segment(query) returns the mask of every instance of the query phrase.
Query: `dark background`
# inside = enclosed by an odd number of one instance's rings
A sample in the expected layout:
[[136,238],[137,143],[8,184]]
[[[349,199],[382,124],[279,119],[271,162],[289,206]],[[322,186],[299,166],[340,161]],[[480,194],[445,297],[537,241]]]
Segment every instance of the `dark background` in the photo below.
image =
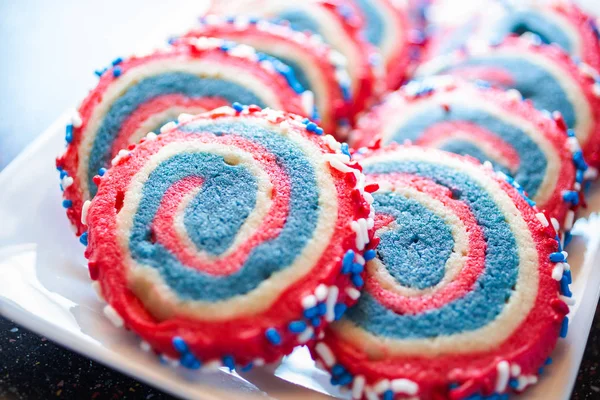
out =
[[[117,56],[131,53],[133,49],[163,44],[168,35],[185,30],[203,9],[205,1],[107,0],[100,2],[69,0],[52,1],[34,0],[0,0],[0,171],[29,143],[69,107],[74,107],[96,80],[93,71],[104,66]],[[28,331],[5,319],[0,318],[0,399],[170,399],[171,397],[99,364],[55,345],[44,338]],[[572,399],[600,399],[600,376],[597,372],[600,348],[600,313],[597,311]]]

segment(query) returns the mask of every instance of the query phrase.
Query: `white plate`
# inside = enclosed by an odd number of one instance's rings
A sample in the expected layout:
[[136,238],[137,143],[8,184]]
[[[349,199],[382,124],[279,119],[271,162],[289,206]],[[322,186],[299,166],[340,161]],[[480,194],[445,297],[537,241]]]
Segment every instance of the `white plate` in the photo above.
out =
[[[77,352],[165,391],[185,398],[208,399],[226,399],[246,397],[289,399],[317,399],[341,394],[329,384],[326,374],[315,368],[306,350],[298,349],[273,372],[267,368],[257,369],[241,376],[223,371],[211,373],[192,372],[164,366],[153,356],[139,349],[139,339],[125,330],[116,328],[103,316],[101,303],[97,300],[91,287],[83,255],[83,247],[73,235],[62,208],[57,172],[54,167],[54,158],[64,147],[64,126],[68,116],[63,116],[0,174],[0,293],[0,314],[33,331]],[[598,300],[600,284],[600,269],[597,258],[600,241],[600,218],[595,215],[576,224],[577,235],[569,248],[574,282],[571,288],[578,303],[571,310],[568,338],[562,340],[552,356],[555,362],[547,368],[538,385],[528,390],[520,399],[568,399],[577,374]],[[590,197],[590,207],[586,214],[600,210],[600,186]]]

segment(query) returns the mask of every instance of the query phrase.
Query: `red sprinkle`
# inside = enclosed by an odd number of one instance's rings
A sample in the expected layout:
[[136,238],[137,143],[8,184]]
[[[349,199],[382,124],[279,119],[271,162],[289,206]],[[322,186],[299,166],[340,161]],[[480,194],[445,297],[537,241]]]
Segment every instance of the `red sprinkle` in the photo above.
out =
[[377,191],[380,188],[378,184],[376,183],[371,183],[373,184],[369,184],[364,187],[364,190],[369,193],[373,193]]

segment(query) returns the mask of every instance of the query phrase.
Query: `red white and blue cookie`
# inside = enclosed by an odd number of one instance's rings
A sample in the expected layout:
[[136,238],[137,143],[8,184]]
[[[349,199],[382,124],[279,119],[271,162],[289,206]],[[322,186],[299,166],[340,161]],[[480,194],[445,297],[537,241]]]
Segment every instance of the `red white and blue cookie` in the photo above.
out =
[[66,130],[67,150],[57,161],[64,192],[63,205],[79,236],[85,229],[81,221],[81,210],[84,203],[95,195],[97,189],[94,176],[102,174],[119,151],[136,142],[150,131],[158,133],[158,129],[181,113],[193,114],[236,102],[276,108],[310,117],[314,116],[313,97],[311,91],[304,91],[289,72],[289,68],[279,61],[257,53],[252,48],[213,38],[199,38],[186,41],[165,50],[160,50],[150,55],[116,60],[106,71],[99,71],[100,81],[81,104],[78,113]]
[[549,1],[529,0],[521,1],[487,1],[478,11],[475,15],[462,25],[441,30],[428,41],[427,57],[431,58],[440,55],[447,54],[464,46],[471,40],[482,40],[494,42],[499,42],[509,35],[536,35],[544,43],[548,44],[552,43],[559,46],[573,57],[589,65],[596,70],[600,69],[600,33],[594,19],[583,11],[573,1],[555,0]]
[[464,51],[459,51],[447,56],[441,56],[422,65],[416,73],[420,76],[435,74],[450,74],[474,81],[485,81],[494,86],[506,89],[516,89],[538,109],[550,112],[557,111],[561,113],[568,127],[574,130],[583,151],[586,161],[593,167],[600,167],[600,75],[586,64],[574,62],[565,51],[554,45],[545,45],[531,37],[525,38],[509,37],[502,44],[491,46],[481,43]]
[[[349,85],[351,90],[353,107],[353,114],[357,114],[370,105],[380,94],[384,87],[378,84],[384,73],[381,58],[374,48],[361,35],[361,20],[352,4],[344,1],[292,1],[268,0],[266,1],[252,1],[243,9],[246,14],[254,16],[265,17],[279,23],[287,24],[296,31],[306,31],[312,33],[315,40],[322,40],[345,57],[346,61],[346,66],[350,79]],[[240,7],[234,8],[239,11]]]
[[252,46],[258,51],[281,60],[289,67],[295,78],[302,87],[309,90],[313,93],[319,119],[318,123],[326,132],[335,133],[339,124],[348,127],[351,108],[351,97],[350,80],[345,67],[345,61],[340,53],[315,38],[311,34],[294,31],[289,27],[243,16],[233,17],[221,17],[214,15],[209,15],[200,19],[200,24],[185,35],[186,38],[204,36],[221,38]]
[[342,319],[327,328],[325,337],[315,345],[313,355],[332,375],[332,383],[350,388],[354,399],[448,399],[500,398],[510,392],[518,392],[535,383],[559,337],[567,333],[570,272],[551,223],[511,183],[474,159],[438,150],[413,146],[393,146],[369,153],[361,160],[368,183],[380,185],[374,194],[376,241],[380,241],[374,251],[365,253],[366,265],[365,289],[357,304],[346,312]]
[[[113,166],[101,177],[98,192],[82,217],[90,230],[84,234],[90,275],[98,292],[107,303],[104,312],[117,326],[124,326],[144,338],[143,347],[192,369],[221,366],[246,368],[276,361],[300,344],[308,342],[358,298],[363,282],[361,275],[365,261],[362,255],[373,234],[374,215],[360,165],[351,159],[347,149],[313,123],[296,115],[250,106],[240,110],[224,107],[196,116],[179,116],[179,123],[158,135],[151,133],[137,145],[119,154],[113,161]],[[343,268],[350,261],[351,269]]]
[[[414,10],[411,1],[379,0],[352,0],[351,2],[357,10],[357,14],[362,20],[362,33],[366,40],[379,50],[386,72],[386,87],[391,90],[397,89],[411,73],[414,65],[419,56],[420,49],[424,43],[424,35],[411,14]],[[348,6],[341,5],[342,12],[346,12]]]
[[357,129],[353,133],[353,142],[356,147],[365,146],[376,140],[382,144],[411,142],[416,145],[437,148],[459,154],[473,156],[482,162],[489,161],[499,170],[515,178],[538,207],[557,220],[557,225],[569,232],[574,222],[575,213],[580,203],[580,192],[587,166],[583,160],[577,139],[570,134],[563,120],[557,112],[554,116],[538,111],[513,90],[508,92],[466,82],[447,76],[412,81],[402,89],[387,96],[385,101],[360,118]]

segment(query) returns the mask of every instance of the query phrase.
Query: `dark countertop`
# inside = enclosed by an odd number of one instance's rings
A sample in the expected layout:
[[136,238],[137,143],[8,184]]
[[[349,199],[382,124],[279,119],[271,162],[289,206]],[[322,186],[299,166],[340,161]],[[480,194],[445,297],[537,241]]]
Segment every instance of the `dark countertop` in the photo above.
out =
[[[156,0],[104,0],[102,4],[76,0],[65,0],[50,2],[39,0],[2,0],[0,4],[0,53],[4,55],[0,68],[0,170],[67,108],[80,99],[94,82],[93,70],[115,58],[120,50],[124,54],[140,42],[136,32],[143,32],[144,40],[159,43],[170,32],[166,26],[163,15],[171,15],[186,23],[176,27],[183,29],[201,9],[201,0],[163,2]],[[0,317],[0,399],[47,399],[52,398],[83,399],[168,399],[172,397],[61,347]],[[600,399],[600,311],[597,311],[575,387],[572,400]]]

